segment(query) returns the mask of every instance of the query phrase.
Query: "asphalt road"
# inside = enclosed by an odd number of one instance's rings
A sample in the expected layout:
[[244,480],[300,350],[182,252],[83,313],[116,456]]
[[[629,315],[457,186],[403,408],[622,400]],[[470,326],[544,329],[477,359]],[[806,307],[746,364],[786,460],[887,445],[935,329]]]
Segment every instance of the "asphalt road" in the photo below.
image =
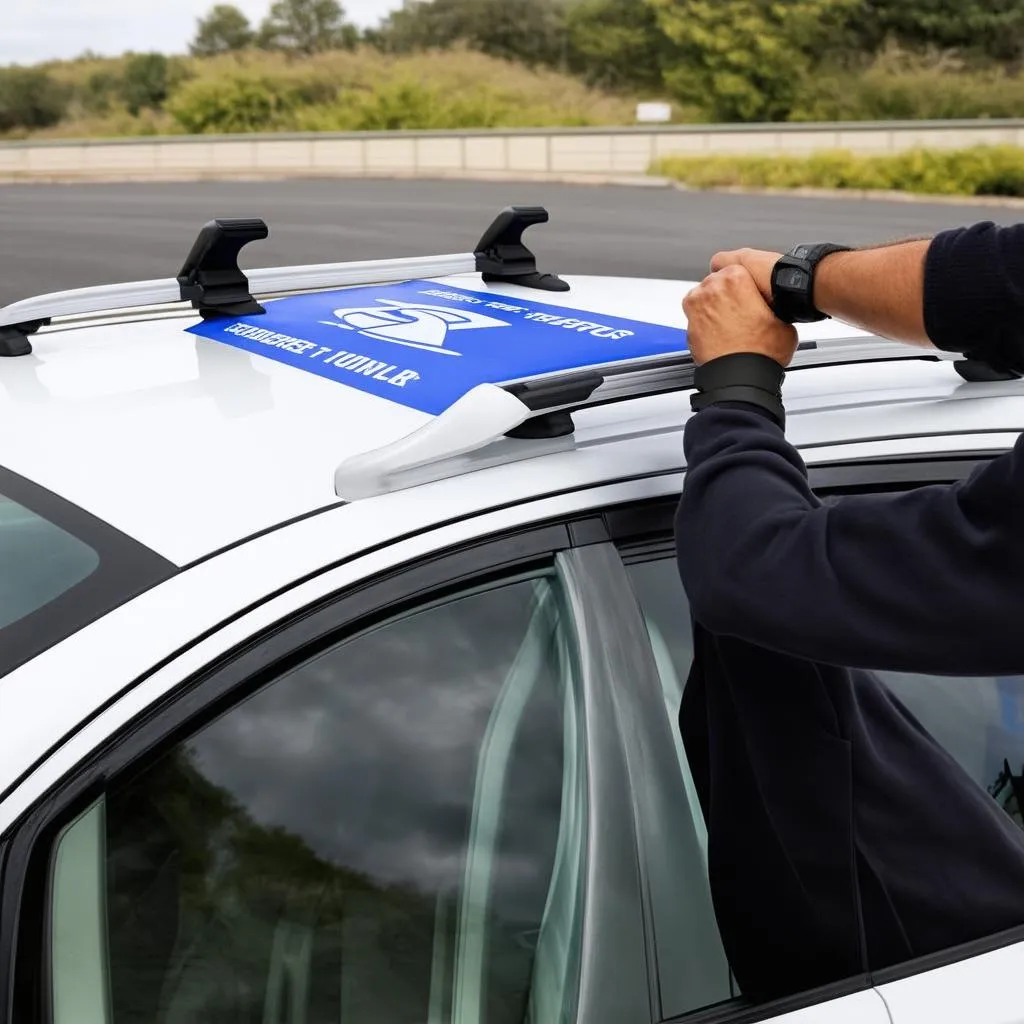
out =
[[746,245],[780,249],[798,241],[827,239],[859,244],[929,233],[942,228],[983,219],[1010,222],[1024,218],[1022,209],[894,202],[688,193],[670,189],[440,181],[319,180],[315,181],[0,186],[0,303],[40,292],[133,279],[175,276],[201,224],[214,217],[259,216],[270,224],[270,239],[252,245],[243,255],[243,266],[266,266],[470,251],[496,211],[508,204],[545,205],[551,214],[550,224],[533,228],[528,236],[543,269],[558,272],[691,278],[702,276],[713,250]]

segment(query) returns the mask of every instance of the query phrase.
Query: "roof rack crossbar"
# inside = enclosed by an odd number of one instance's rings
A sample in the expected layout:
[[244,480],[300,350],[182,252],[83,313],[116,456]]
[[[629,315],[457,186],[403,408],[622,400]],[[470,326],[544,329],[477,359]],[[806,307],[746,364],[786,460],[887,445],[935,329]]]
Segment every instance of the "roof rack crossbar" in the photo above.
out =
[[[508,438],[531,439],[564,437],[573,432],[571,412],[620,401],[692,389],[695,366],[689,353],[683,352],[552,373],[500,383],[486,383],[475,386],[448,409],[411,434],[381,448],[352,457],[336,467],[334,485],[339,498],[354,500],[399,489],[406,473],[475,452]],[[952,354],[936,353],[866,335],[802,342],[790,369],[845,365],[863,362],[921,360],[936,361],[953,359]]]
[[[419,277],[436,277],[473,272],[475,268],[474,253],[426,257],[270,268],[248,271],[249,290],[254,294],[269,295],[294,291],[307,291],[352,285],[397,282]],[[170,278],[91,287],[44,294],[0,307],[0,328],[26,324],[49,318],[113,312],[132,308],[185,302],[178,278]]]
[[534,254],[522,243],[522,234],[529,226],[548,222],[548,211],[542,207],[507,207],[501,211],[488,228],[473,253],[272,268],[243,272],[238,267],[238,253],[248,243],[268,237],[269,229],[262,219],[213,220],[204,225],[176,278],[131,282],[43,294],[0,307],[0,356],[26,355],[32,351],[28,336],[56,317],[82,316],[150,306],[191,302],[203,317],[258,314],[265,312],[254,296],[396,282],[480,272],[485,281],[502,281],[524,287],[556,291],[568,291],[569,285],[553,274],[538,274]]

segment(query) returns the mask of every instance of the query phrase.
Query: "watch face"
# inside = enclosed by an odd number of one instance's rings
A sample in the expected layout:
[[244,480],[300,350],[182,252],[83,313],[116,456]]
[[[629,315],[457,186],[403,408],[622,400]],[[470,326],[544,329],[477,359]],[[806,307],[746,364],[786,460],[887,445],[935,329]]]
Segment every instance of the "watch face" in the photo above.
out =
[[798,268],[792,267],[785,267],[780,270],[777,279],[779,285],[784,288],[799,291],[805,290],[809,287],[810,281],[809,275],[804,271]]

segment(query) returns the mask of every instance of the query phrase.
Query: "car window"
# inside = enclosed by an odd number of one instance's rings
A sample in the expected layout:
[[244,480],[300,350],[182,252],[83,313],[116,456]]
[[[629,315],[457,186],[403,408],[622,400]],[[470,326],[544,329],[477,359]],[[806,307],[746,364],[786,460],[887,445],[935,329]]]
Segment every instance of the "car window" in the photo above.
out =
[[[998,677],[953,677],[887,672],[875,673],[920,722],[942,744],[978,785],[986,789],[1018,824],[1024,824],[1024,676]],[[672,554],[653,560],[636,562],[627,566],[657,652],[663,652],[662,671],[666,681],[666,711],[675,716],[693,656],[688,604]]]
[[99,565],[99,556],[92,547],[32,510],[0,493],[0,629],[7,627],[47,604],[91,575]]
[[0,466],[0,677],[135,595],[174,574],[177,568],[159,555],[66,500]]
[[52,1000],[54,1024],[199,1024],[221,1022],[376,1024],[381,1021],[548,1022],[573,1016],[585,815],[583,757],[578,736],[575,645],[555,575],[541,574],[474,591],[408,612],[346,638],[265,684],[135,773],[119,778],[63,832],[53,853],[50,915]]
[[[991,677],[959,678],[879,672],[878,676],[958,762],[979,786],[985,788],[1018,824],[1024,826],[1024,677]],[[670,718],[684,791],[698,828],[703,831],[703,818],[679,734],[677,721],[682,693],[693,659],[689,606],[671,550],[630,559],[627,568],[650,635],[663,686],[665,712]]]

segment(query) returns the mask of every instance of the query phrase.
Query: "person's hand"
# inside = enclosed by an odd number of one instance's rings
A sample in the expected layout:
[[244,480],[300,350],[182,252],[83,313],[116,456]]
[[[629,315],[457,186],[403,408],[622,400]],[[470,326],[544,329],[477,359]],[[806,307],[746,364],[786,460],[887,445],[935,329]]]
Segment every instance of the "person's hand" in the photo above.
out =
[[770,303],[772,299],[771,277],[775,264],[781,257],[780,253],[747,248],[737,250],[718,252],[711,258],[711,272],[717,272],[729,266],[741,266],[749,272],[765,300]]
[[777,318],[760,293],[753,277],[743,266],[730,265],[710,275],[687,294],[683,301],[683,308],[688,320],[689,349],[696,363],[700,365],[720,356],[736,353],[756,353],[767,355],[787,367],[795,352],[798,338],[796,328]]

